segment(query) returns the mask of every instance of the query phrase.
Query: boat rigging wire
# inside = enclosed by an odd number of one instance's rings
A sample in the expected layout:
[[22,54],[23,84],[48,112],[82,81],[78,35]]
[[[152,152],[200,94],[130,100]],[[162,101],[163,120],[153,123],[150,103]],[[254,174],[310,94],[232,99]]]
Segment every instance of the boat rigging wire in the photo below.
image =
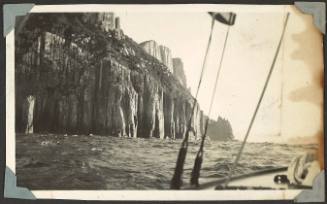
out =
[[197,88],[196,94],[194,98],[192,110],[191,115],[188,122],[187,127],[185,134],[185,136],[181,145],[176,163],[176,165],[173,177],[171,181],[170,189],[180,189],[180,188],[182,184],[182,179],[183,169],[187,152],[188,146],[188,144],[189,132],[191,128],[191,124],[194,113],[195,108],[197,104],[197,99],[199,91],[202,81],[207,62],[208,53],[211,46],[212,38],[213,31],[215,23],[215,15],[212,15],[212,20],[211,24],[209,37],[205,54],[200,76],[199,81]]
[[264,86],[257,104],[253,115],[252,116],[250,123],[245,136],[238,153],[232,166],[232,167],[229,172],[225,182],[224,184],[225,188],[228,184],[231,178],[233,170],[234,170],[240,159],[244,148],[246,143],[253,124],[258,111],[262,101],[264,95],[266,90],[273,71],[279,52],[284,36],[286,29],[287,24],[289,17],[289,13],[286,14],[286,19],[285,19],[281,36],[278,44],[277,49],[274,56],[273,61],[266,79]]
[[[230,29],[231,25],[228,25],[227,31],[225,35],[225,38],[223,47],[219,64],[218,69],[216,75],[213,92],[212,92],[210,104],[209,109],[206,120],[204,132],[201,142],[200,147],[197,153],[193,168],[191,175],[191,185],[199,186],[199,179],[201,167],[203,159],[204,148],[203,150],[205,140],[207,135],[208,124],[210,119],[210,115],[212,110],[213,103],[216,95],[216,91],[222,66],[222,64],[227,43]],[[229,20],[230,21],[232,17],[232,15],[230,15]]]

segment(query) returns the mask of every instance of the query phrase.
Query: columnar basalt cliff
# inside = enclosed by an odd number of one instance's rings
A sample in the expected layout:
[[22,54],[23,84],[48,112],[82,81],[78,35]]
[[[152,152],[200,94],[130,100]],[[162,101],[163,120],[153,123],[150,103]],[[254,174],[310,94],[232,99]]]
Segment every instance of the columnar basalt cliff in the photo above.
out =
[[[16,31],[16,51],[15,78],[16,90],[16,131],[29,133],[36,132],[66,133],[73,134],[93,134],[134,137],[181,138],[185,135],[186,126],[192,110],[193,98],[187,89],[171,74],[163,69],[164,65],[146,52],[135,42],[129,37],[124,35],[120,27],[113,29],[106,29],[95,25],[104,24],[101,19],[98,24],[90,23],[85,18],[85,14],[73,13],[69,14],[57,13],[55,14],[31,14],[25,19],[17,23],[22,23]],[[195,109],[192,125],[195,136],[200,136],[203,132],[203,114],[198,104]],[[96,14],[88,14],[87,19],[100,19],[92,16]]]
[[186,78],[184,71],[184,66],[182,60],[179,58],[173,58],[173,73],[174,75],[180,82],[184,87],[187,87]]
[[144,50],[147,53],[157,59],[157,60],[165,65],[172,74],[173,70],[173,64],[171,50],[167,47],[162,45],[158,45],[156,41],[152,40],[148,40],[150,41],[147,41],[140,43],[140,45]]
[[108,13],[84,13],[82,17],[81,15],[81,19],[83,23],[92,24],[97,27],[101,29],[103,31],[107,32],[116,28],[120,28],[119,22],[119,17],[115,17],[114,13],[110,12],[106,12]]
[[161,45],[160,44],[159,48],[161,56],[161,62],[167,66],[169,71],[172,72],[173,72],[173,68],[172,57],[171,51],[168,47]]
[[148,40],[150,41],[147,41],[140,43],[140,45],[144,50],[147,53],[155,58],[161,62],[162,62],[161,58],[161,54],[160,51],[159,46],[156,41],[152,40]]

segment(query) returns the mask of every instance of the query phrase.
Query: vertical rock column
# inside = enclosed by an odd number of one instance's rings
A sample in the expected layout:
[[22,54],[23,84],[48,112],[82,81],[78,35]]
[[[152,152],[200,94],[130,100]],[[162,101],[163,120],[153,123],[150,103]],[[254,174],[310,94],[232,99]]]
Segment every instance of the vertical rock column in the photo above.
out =
[[126,126],[129,124],[126,124],[125,113],[130,111],[126,111],[126,106],[127,108],[129,102],[128,93],[126,93],[126,83],[124,82],[126,74],[123,69],[116,61],[110,61],[110,70],[107,75],[108,90],[106,91],[107,99],[102,103],[106,103],[107,108],[106,109],[106,128],[109,132],[111,134],[115,136],[121,137],[122,136],[126,136]]
[[68,132],[71,133],[77,133],[77,128],[78,114],[79,116],[78,109],[78,105],[79,107],[77,96],[73,94],[72,94],[68,96],[68,105],[69,109],[68,118]]
[[29,95],[26,100],[27,108],[27,120],[25,132],[27,134],[32,134],[33,132],[33,121],[34,109],[35,101],[35,97],[31,95]]
[[144,105],[144,109],[143,126],[144,130],[141,132],[144,132],[144,137],[148,138],[155,137],[160,138],[164,138],[164,123],[163,100],[163,91],[159,84],[151,77],[146,76],[145,79],[145,90],[143,99]]
[[163,99],[164,105],[164,120],[165,126],[164,131],[165,129],[165,137],[167,138],[171,138],[175,139],[175,129],[174,112],[174,102],[173,97],[166,93],[164,93],[164,101]]
[[155,127],[156,133],[155,137],[157,137],[163,139],[164,137],[164,118],[163,101],[163,91],[158,86],[157,95],[156,93],[157,99],[155,102]]
[[175,103],[174,113],[175,127],[175,137],[178,139],[184,138],[187,124],[188,120],[185,101],[181,100],[176,100]]
[[161,62],[165,65],[166,65],[170,72],[173,73],[173,63],[172,59],[171,50],[169,48],[162,45],[160,45],[159,48],[161,56]]
[[155,119],[155,88],[156,84],[151,79],[149,76],[145,76],[144,80],[144,84],[143,111],[143,118],[142,127],[143,137],[148,138],[154,137]]
[[114,89],[115,89],[114,92],[115,98],[114,100],[113,115],[114,129],[117,136],[119,137],[126,136],[126,126],[124,117],[124,113],[121,104],[123,88],[121,85],[116,85]]
[[127,103],[125,109],[126,107],[126,121],[127,133],[128,137],[132,137],[136,138],[137,136],[138,119],[137,117],[138,99],[138,95],[131,85],[126,89],[126,93]]
[[69,108],[68,101],[66,96],[62,96],[59,98],[58,105],[58,118],[59,132],[66,133],[67,133],[67,129],[68,119]]
[[173,73],[174,75],[184,87],[187,87],[186,81],[186,77],[184,71],[184,66],[182,60],[179,58],[173,58]]
[[82,107],[82,132],[87,133],[92,133],[92,112],[94,93],[93,94],[94,89],[95,79],[94,75],[91,71],[87,70],[86,70],[81,78],[81,84],[85,87],[82,91],[82,103],[81,101]]
[[199,105],[197,104],[194,111],[193,124],[194,131],[195,133],[194,132],[195,139],[200,138],[202,133],[201,128],[201,111]]
[[144,130],[145,130],[144,117],[144,98],[143,100],[144,92],[144,84],[145,80],[144,79],[144,75],[134,71],[131,71],[130,76],[131,81],[131,85],[136,92],[137,96],[137,101],[135,101],[136,105],[135,109],[137,110],[134,121],[137,128],[137,134],[136,132],[137,137],[145,137]]
[[161,55],[160,51],[159,46],[155,41],[151,40],[149,41],[147,41],[140,43],[140,45],[143,49],[146,52],[150,55],[154,57],[160,61],[161,63]]

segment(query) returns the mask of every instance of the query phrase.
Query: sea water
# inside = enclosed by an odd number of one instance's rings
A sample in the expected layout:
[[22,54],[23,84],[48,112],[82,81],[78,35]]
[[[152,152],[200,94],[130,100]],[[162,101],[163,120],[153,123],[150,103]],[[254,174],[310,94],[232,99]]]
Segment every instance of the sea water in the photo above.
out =
[[[139,189],[169,189],[170,183],[174,170],[181,140],[144,139],[140,138],[121,138],[106,136],[40,134],[16,135],[16,171],[18,186],[28,187],[29,189],[62,190],[86,189],[90,190],[99,189],[130,190]],[[294,145],[267,143],[247,143],[234,174],[243,174],[265,169],[288,166],[293,158],[306,152],[317,150],[317,145]],[[201,171],[201,178],[224,178],[230,170],[231,166],[240,147],[241,141],[231,141],[225,142],[211,141],[205,144],[204,158]],[[189,182],[194,160],[200,143],[190,142],[183,175],[184,182]]]

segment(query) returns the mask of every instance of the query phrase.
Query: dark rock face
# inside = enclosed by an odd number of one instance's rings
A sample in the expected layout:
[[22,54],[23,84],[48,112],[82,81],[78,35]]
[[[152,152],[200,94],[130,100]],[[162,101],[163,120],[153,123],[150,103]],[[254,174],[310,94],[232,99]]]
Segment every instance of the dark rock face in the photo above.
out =
[[[31,14],[23,26],[22,30],[16,34],[16,64],[15,68],[16,102],[16,132],[24,132],[32,119],[33,128],[32,132],[42,132],[84,134],[95,134],[132,137],[183,138],[185,134],[187,122],[191,115],[193,98],[189,92],[169,73],[164,72],[162,68],[163,64],[156,61],[131,39],[121,33],[118,38],[114,30],[105,31],[90,24],[83,23],[82,18],[84,14],[58,14]],[[203,115],[198,104],[195,109],[192,125],[196,136],[200,136],[203,131]],[[34,110],[30,105],[26,105],[27,97],[34,97]],[[33,117],[29,116],[32,110]]]
[[234,138],[234,137],[231,125],[229,121],[219,116],[217,120],[218,121],[210,120],[209,121],[207,135],[213,140],[226,141],[233,140]]
[[84,13],[80,18],[83,23],[93,24],[94,25],[100,28],[102,31],[107,32],[110,30],[117,29],[117,28],[120,29],[120,23],[119,17],[115,17],[115,14],[112,12],[101,12],[97,13]]
[[180,82],[184,87],[187,87],[186,78],[184,71],[184,66],[182,60],[179,58],[173,58],[173,73],[174,75]]

